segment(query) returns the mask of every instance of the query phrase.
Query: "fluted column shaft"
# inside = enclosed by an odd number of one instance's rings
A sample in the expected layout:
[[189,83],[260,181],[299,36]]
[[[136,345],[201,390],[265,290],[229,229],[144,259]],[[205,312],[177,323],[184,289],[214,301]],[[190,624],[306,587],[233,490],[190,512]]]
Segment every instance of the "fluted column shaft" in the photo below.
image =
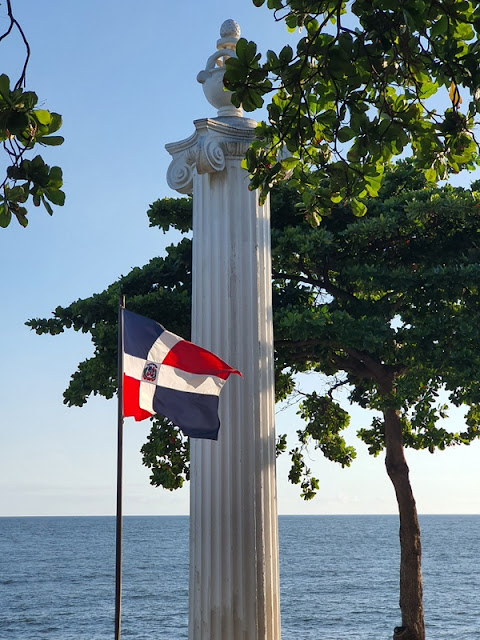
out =
[[254,122],[241,118],[196,121],[196,133],[187,141],[166,147],[174,157],[169,175],[170,185],[185,191],[193,185],[193,281],[192,340],[213,351],[244,374],[241,379],[230,378],[220,397],[220,430],[218,442],[191,440],[190,559],[190,597],[189,640],[280,640],[278,545],[275,464],[273,349],[269,204],[258,205],[258,194],[248,190],[248,175],[239,165],[253,137]]

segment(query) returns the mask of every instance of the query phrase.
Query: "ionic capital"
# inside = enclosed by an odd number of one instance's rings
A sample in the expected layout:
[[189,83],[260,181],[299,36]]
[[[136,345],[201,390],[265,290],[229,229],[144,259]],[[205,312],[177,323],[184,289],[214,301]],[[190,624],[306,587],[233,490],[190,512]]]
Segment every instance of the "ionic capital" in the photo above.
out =
[[183,141],[167,144],[166,149],[173,158],[167,172],[167,182],[169,187],[183,194],[190,194],[193,190],[193,176],[195,171],[200,174],[219,172],[225,169],[227,158],[243,159],[253,139],[256,122],[245,118],[232,117],[219,119],[202,119],[194,122],[196,130],[194,134]]

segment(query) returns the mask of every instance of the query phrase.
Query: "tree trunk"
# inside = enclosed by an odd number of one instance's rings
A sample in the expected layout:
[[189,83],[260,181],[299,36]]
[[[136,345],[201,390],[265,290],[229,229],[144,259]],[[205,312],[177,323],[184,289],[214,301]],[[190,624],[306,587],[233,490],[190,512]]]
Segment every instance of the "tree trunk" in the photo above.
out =
[[402,424],[398,413],[393,409],[385,409],[383,413],[385,422],[386,469],[394,487],[398,504],[400,521],[400,547],[401,551],[400,570],[400,606],[402,617],[402,626],[395,628],[393,640],[425,640],[425,633],[423,603],[423,591],[421,567],[421,540],[416,505],[409,479],[409,471],[404,452],[402,432]]

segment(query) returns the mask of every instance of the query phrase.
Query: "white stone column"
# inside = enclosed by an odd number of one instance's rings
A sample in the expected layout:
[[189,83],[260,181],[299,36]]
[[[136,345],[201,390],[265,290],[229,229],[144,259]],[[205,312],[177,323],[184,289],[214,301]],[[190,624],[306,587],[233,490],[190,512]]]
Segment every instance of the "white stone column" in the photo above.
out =
[[[243,374],[243,378],[231,377],[220,395],[220,431],[218,441],[191,440],[190,587],[189,640],[280,640],[278,537],[276,496],[270,230],[269,205],[258,205],[258,194],[248,190],[249,179],[240,164],[253,138],[255,123],[245,118],[221,95],[222,105],[216,104],[223,116],[195,121],[195,134],[187,140],[166,145],[173,158],[167,177],[170,186],[182,193],[193,193],[193,281],[192,340],[216,353]],[[238,25],[228,20],[222,27],[218,48],[221,55],[233,55],[231,43],[238,39]],[[219,58],[215,53],[198,79],[203,83],[210,68],[216,73],[219,67],[211,64]]]

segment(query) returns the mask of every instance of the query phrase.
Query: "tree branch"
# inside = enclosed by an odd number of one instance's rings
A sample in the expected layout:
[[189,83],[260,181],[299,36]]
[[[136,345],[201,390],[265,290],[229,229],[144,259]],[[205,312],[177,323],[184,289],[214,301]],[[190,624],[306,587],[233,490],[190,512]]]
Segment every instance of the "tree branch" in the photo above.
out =
[[22,85],[25,86],[26,72],[30,56],[30,46],[23,30],[21,26],[14,16],[12,7],[11,0],[7,0],[7,14],[10,20],[10,24],[7,30],[0,37],[0,42],[9,35],[14,27],[18,30],[25,46],[26,50],[26,55],[21,75],[15,85],[15,89],[19,89]]
[[324,289],[326,293],[332,295],[332,297],[357,302],[358,300],[355,295],[341,289],[332,283],[328,278],[328,271],[325,266],[323,281],[311,275],[309,276],[283,273],[277,270],[273,270],[272,273],[274,279],[281,279],[290,280],[294,282],[303,282],[312,286]]

